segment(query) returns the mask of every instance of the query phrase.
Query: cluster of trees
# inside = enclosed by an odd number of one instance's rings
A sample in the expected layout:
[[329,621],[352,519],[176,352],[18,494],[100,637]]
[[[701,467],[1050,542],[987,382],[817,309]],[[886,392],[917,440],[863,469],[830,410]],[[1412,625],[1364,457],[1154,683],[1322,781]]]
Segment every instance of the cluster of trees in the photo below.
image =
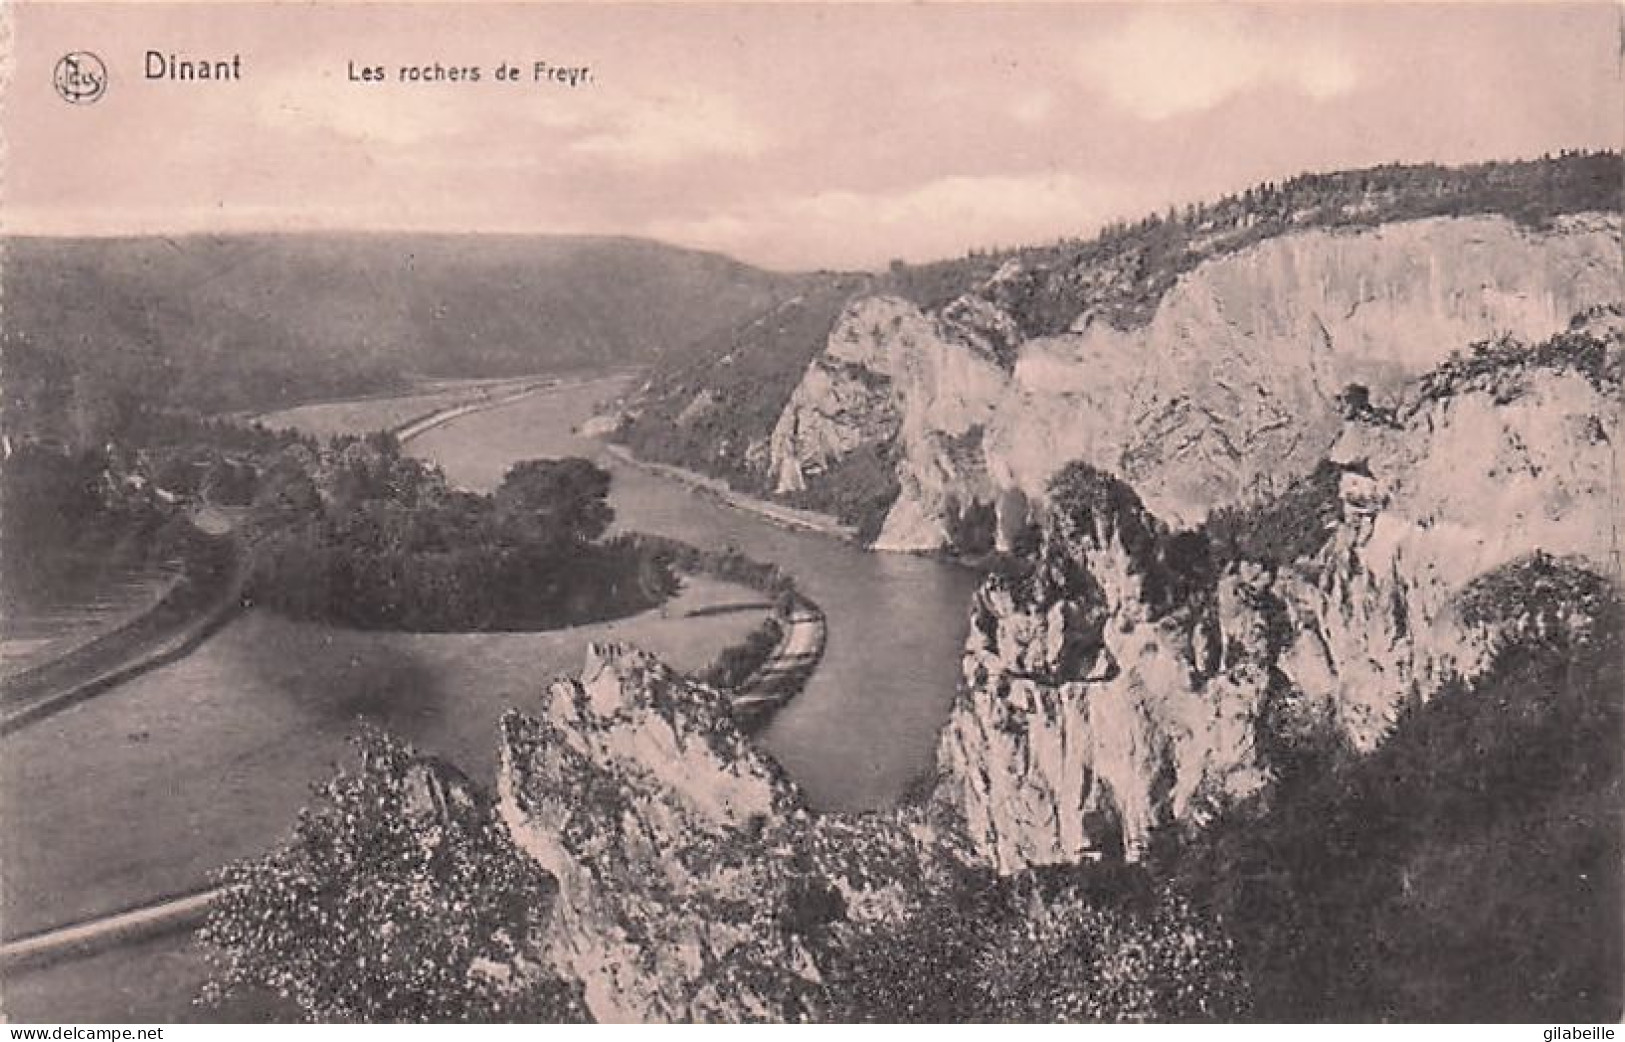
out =
[[8,563],[0,578],[6,609],[17,613],[52,602],[81,577],[173,557],[195,536],[187,516],[199,505],[234,508],[243,520],[236,534],[248,555],[251,600],[295,618],[316,619],[360,627],[438,630],[546,628],[636,612],[674,593],[677,581],[657,550],[624,538],[604,539],[613,516],[607,500],[611,476],[585,460],[536,460],[517,464],[492,497],[451,490],[439,471],[405,455],[393,435],[343,436],[324,444],[307,435],[134,403],[107,413],[70,439],[8,432],[6,465],[0,472],[0,549]]
[[423,758],[381,732],[368,730],[358,738],[359,768],[341,772],[318,789],[315,801],[302,812],[290,843],[261,858],[230,866],[217,879],[222,892],[200,933],[212,966],[203,999],[214,1004],[248,991],[263,990],[291,1000],[311,1021],[363,1023],[582,1021],[587,1017],[577,989],[524,961],[539,941],[556,887],[550,875],[517,850],[486,796],[447,764]]
[[0,470],[0,554],[6,565],[0,572],[0,596],[7,614],[23,614],[50,602],[65,589],[105,571],[162,561],[173,548],[173,511],[143,483],[132,481],[115,457],[103,448],[77,449],[33,441],[15,443]]
[[1579,373],[1601,392],[1616,394],[1624,374],[1619,340],[1602,337],[1584,329],[1570,329],[1532,346],[1508,336],[1472,344],[1466,352],[1458,351],[1420,380],[1419,393],[1422,400],[1435,400],[1476,391],[1489,391],[1502,401],[1510,400],[1522,392],[1521,374],[1537,369]]
[[253,601],[294,618],[323,620],[356,627],[438,631],[551,628],[626,614],[655,605],[675,591],[678,581],[657,553],[631,539],[602,539],[614,517],[608,502],[610,475],[584,459],[530,460],[513,465],[494,494],[487,496],[451,490],[438,470],[402,454],[393,437],[382,435],[363,439],[341,439],[313,459],[299,452],[283,453],[271,466],[255,497],[249,594]]
[[845,926],[833,933],[835,949],[828,953],[831,1015],[841,1021],[906,1022],[1036,1022],[1040,1023],[1222,1021],[1242,1019],[1251,1013],[1250,992],[1225,925],[1141,869],[1117,864],[1036,870],[1001,879],[980,871],[964,871],[952,886],[928,894],[905,918],[880,920],[855,930]]

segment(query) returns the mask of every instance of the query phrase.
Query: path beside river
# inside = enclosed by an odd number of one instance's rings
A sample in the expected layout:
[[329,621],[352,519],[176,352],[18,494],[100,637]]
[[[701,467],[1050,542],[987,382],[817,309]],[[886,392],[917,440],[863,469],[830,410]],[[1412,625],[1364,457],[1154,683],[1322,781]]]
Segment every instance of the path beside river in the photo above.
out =
[[[578,670],[587,641],[624,639],[686,670],[698,669],[760,623],[757,592],[691,577],[681,600],[631,619],[543,634],[363,634],[247,612],[184,657],[0,740],[0,845],[6,857],[0,908],[5,935],[13,937],[127,908],[159,895],[201,888],[215,866],[262,851],[285,835],[313,782],[330,773],[358,719],[372,719],[488,781],[494,771],[496,720],[508,706],[524,707],[551,676]],[[826,614],[827,644],[805,691],[774,716],[758,738],[821,807],[860,809],[891,804],[933,763],[936,736],[954,698],[966,608],[976,577],[964,569],[922,558],[869,553],[827,536],[782,528],[665,477],[617,461],[573,429],[625,384],[620,377],[539,391],[501,407],[463,415],[414,437],[409,451],[441,464],[454,484],[491,489],[515,460],[583,454],[612,468],[617,527],[652,532],[778,564]],[[190,1000],[203,972],[199,954],[182,934],[6,978],[5,1005],[14,1018],[64,1021],[196,1019]]]

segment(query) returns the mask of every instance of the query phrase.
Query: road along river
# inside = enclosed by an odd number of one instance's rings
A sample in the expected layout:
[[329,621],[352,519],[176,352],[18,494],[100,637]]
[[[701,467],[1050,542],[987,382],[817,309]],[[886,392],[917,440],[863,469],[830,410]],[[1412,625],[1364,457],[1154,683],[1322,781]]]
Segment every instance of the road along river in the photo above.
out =
[[[287,621],[257,610],[247,612],[187,656],[0,740],[0,930],[10,939],[205,888],[212,868],[265,850],[286,833],[313,783],[329,774],[358,718],[372,719],[490,782],[498,717],[506,706],[529,703],[547,676],[576,670],[588,640],[628,639],[684,669],[695,669],[757,625],[766,607],[755,592],[697,578],[666,610],[609,623],[548,633],[448,634],[362,633]],[[454,482],[473,488],[492,488],[514,460],[580,454],[598,459],[616,475],[612,497],[620,526],[741,552],[783,566],[828,616],[828,648],[807,689],[775,717],[760,738],[821,808],[859,809],[887,805],[932,764],[935,738],[954,695],[966,606],[976,579],[965,570],[928,559],[870,554],[825,535],[787,530],[694,492],[677,481],[613,461],[600,443],[572,434],[596,402],[619,391],[625,378],[549,390],[441,425],[409,443],[412,452],[440,463]],[[10,1015],[26,1019],[146,1021],[211,1015],[188,1007],[203,972],[197,953],[182,934],[14,975],[0,982]]]
[[514,459],[571,455],[593,458],[615,475],[611,496],[620,528],[666,535],[708,548],[735,547],[752,558],[779,564],[826,613],[828,647],[806,690],[776,715],[760,739],[821,809],[861,810],[893,804],[933,763],[936,738],[954,698],[970,597],[978,580],[965,568],[922,557],[871,553],[826,535],[789,529],[722,503],[677,481],[616,460],[598,441],[577,437],[572,430],[591,414],[594,404],[619,392],[626,378],[614,378],[557,392],[543,391],[507,406],[475,414],[430,431],[410,444],[411,453],[439,462],[453,483],[480,490],[493,488]]

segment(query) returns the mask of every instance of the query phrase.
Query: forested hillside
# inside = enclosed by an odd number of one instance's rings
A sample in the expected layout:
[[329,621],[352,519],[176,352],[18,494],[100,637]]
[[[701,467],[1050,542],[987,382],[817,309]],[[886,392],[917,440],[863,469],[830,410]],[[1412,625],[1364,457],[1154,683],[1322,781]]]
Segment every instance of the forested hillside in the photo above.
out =
[[869,276],[825,277],[805,292],[764,313],[695,345],[694,357],[681,366],[664,359],[658,363],[617,435],[641,457],[701,469],[747,488],[755,488],[765,457],[764,433],[771,430],[807,364],[823,347],[829,331],[849,300],[875,284]]
[[[881,290],[903,296],[925,308],[937,308],[968,291],[984,297],[1013,316],[1023,338],[1056,334],[1076,325],[1081,318],[1104,320],[1120,330],[1144,325],[1178,276],[1204,260],[1240,250],[1270,237],[1301,229],[1368,227],[1405,220],[1490,214],[1506,216],[1529,228],[1547,228],[1556,217],[1571,213],[1620,210],[1623,192],[1619,153],[1574,151],[1536,160],[1484,163],[1459,167],[1396,164],[1332,173],[1307,173],[1278,182],[1267,182],[1208,203],[1191,204],[1133,222],[1112,222],[1091,238],[1064,239],[1053,245],[994,252],[973,251],[964,258],[916,267],[895,265]],[[1019,261],[1019,271],[1008,278],[992,278],[1005,263]]]
[[800,291],[805,279],[761,271],[723,257],[629,239],[522,236],[360,235],[321,234],[117,239],[12,239],[6,243],[5,280],[6,429],[58,436],[72,409],[91,426],[135,402],[205,411],[264,410],[312,399],[399,389],[412,377],[473,377],[649,363],[683,364],[690,343],[756,315]]

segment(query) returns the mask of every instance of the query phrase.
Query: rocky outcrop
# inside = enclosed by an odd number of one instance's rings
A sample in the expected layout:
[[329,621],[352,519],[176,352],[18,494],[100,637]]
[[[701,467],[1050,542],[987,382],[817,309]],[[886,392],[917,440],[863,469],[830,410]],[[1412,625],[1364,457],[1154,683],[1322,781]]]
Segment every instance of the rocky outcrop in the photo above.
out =
[[597,1021],[794,1022],[818,1016],[823,1001],[817,939],[836,924],[892,915],[925,887],[941,843],[927,826],[906,818],[859,820],[809,816],[798,792],[777,766],[747,742],[733,723],[724,694],[685,680],[642,652],[615,644],[591,647],[580,678],[553,682],[535,715],[511,714],[504,720],[499,808],[518,846],[558,881],[543,960],[554,973],[583,985],[585,1003]]
[[[896,463],[900,492],[876,545],[890,550],[941,547],[967,503],[996,507],[1002,538],[1025,520],[1008,514],[1042,498],[1059,460],[1083,459],[1124,476],[1162,518],[1193,525],[1215,506],[1273,492],[1324,457],[1340,430],[1339,391],[1356,383],[1384,397],[1435,365],[1456,345],[1509,334],[1530,343],[1560,331],[1573,313],[1620,299],[1618,215],[1581,214],[1559,218],[1549,230],[1531,231],[1501,217],[1432,218],[1354,230],[1301,230],[1204,262],[1181,277],[1162,299],[1147,325],[1126,331],[1082,314],[1067,333],[1023,341],[1014,318],[994,303],[996,285],[927,312],[895,297],[872,297],[850,304],[783,411],[770,444],[769,465],[779,491],[797,491],[808,477],[863,446],[887,445]],[[1011,281],[1013,260],[989,281]]]
[[958,494],[967,499],[990,499],[992,490],[981,464],[980,441],[1006,382],[996,359],[996,345],[1016,333],[998,328],[1010,320],[984,301],[931,317],[901,298],[869,297],[850,305],[837,321],[824,352],[810,364],[775,428],[769,445],[777,492],[801,492],[809,477],[865,446],[889,445],[902,454],[896,471],[903,490],[874,545],[897,549],[941,545],[947,538],[948,514],[940,507],[947,495]]
[[1004,871],[1119,853],[1134,857],[1144,850],[1154,828],[1173,817],[1188,817],[1216,795],[1239,796],[1259,789],[1266,776],[1252,745],[1271,696],[1271,667],[1279,641],[1271,622],[1281,609],[1261,568],[1239,569],[1225,576],[1210,594],[1184,601],[1180,574],[1161,551],[1169,535],[1123,483],[1079,465],[1061,478],[1084,487],[1086,495],[1053,513],[1034,571],[1018,579],[992,579],[975,596],[963,665],[966,688],[942,737],[939,755],[945,794],[962,811],[971,841],[987,861]]
[[[1392,409],[1368,409],[1344,425],[1329,451],[1341,474],[1335,523],[1311,555],[1289,563],[1212,559],[1200,535],[1169,533],[1126,484],[1083,465],[1058,478],[1043,543],[1030,575],[989,580],[975,598],[964,660],[965,689],[941,740],[944,794],[962,813],[979,856],[1002,871],[1081,860],[1118,849],[1135,858],[1160,827],[1200,822],[1211,810],[1261,790],[1290,751],[1317,744],[1367,751],[1383,739],[1406,704],[1429,698],[1448,677],[1473,678],[1528,612],[1463,611],[1463,597],[1532,560],[1555,568],[1616,574],[1614,514],[1621,344],[1617,313],[1606,313],[1539,347],[1505,345],[1456,359],[1420,382]],[[1583,627],[1585,611],[1561,609],[1537,629]]]

